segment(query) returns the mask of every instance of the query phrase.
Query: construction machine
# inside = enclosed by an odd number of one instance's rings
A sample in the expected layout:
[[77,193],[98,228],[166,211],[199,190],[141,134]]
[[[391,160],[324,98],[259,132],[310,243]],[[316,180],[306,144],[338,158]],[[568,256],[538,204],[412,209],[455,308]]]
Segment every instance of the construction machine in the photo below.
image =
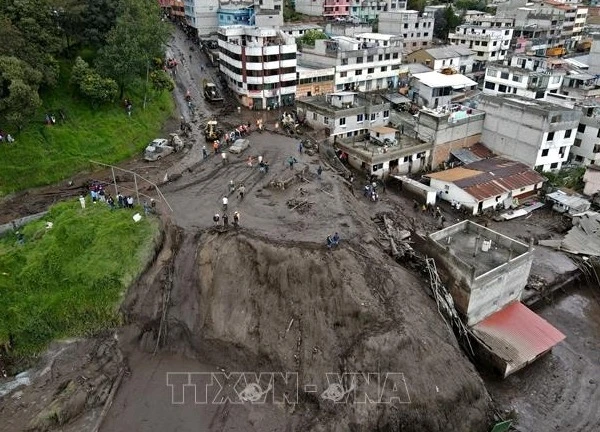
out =
[[223,98],[218,91],[217,87],[214,83],[209,81],[205,79],[203,82],[204,96],[206,100],[212,103],[218,102],[222,102]]
[[211,120],[206,123],[206,124],[204,128],[204,132],[205,138],[208,141],[212,141],[217,140],[221,138],[223,134],[222,130],[217,128],[218,124],[216,120]]

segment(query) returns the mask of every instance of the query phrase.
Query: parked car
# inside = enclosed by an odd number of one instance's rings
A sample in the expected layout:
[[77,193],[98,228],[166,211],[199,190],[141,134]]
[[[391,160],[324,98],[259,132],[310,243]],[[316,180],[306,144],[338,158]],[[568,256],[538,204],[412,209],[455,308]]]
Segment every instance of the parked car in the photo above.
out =
[[160,159],[174,152],[174,147],[170,146],[168,140],[163,138],[153,140],[146,148],[144,152],[144,159],[147,161],[155,161]]
[[234,143],[234,144],[230,146],[229,151],[231,153],[237,154],[241,153],[249,147],[250,147],[250,144],[248,139],[237,139]]

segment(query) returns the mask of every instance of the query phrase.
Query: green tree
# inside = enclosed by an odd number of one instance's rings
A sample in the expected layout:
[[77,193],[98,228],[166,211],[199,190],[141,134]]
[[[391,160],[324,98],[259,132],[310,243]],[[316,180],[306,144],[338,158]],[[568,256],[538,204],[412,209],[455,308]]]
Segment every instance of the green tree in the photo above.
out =
[[420,12],[423,12],[427,2],[426,0],[408,0],[407,5],[407,9],[410,10],[416,10]]
[[53,3],[53,7],[57,22],[65,41],[65,48],[68,53],[72,46],[78,43],[82,40],[85,27],[84,18],[84,14],[89,4],[94,3],[87,0],[51,0]]
[[42,73],[34,69],[25,62],[15,57],[4,56],[0,56],[0,121],[16,126],[20,129],[35,113],[36,109],[41,105],[41,100],[38,93],[38,87],[42,79]]
[[457,16],[452,5],[448,5],[444,10],[438,10],[435,14],[434,37],[447,41],[449,33],[455,30],[456,27],[461,24],[462,20],[461,16]]
[[82,18],[84,29],[82,33],[82,39],[84,43],[94,47],[99,47],[104,44],[111,29],[116,25],[117,13],[120,0],[87,0],[87,6],[82,14]]
[[151,59],[163,55],[164,46],[168,38],[169,34],[167,25],[161,21],[160,8],[157,1],[152,0],[124,0],[114,28],[110,32],[107,38],[107,43],[100,51],[97,60],[97,66],[100,73],[105,76],[113,78],[119,86],[119,97],[122,98],[127,85],[131,84],[135,79],[144,74],[149,66]]
[[90,71],[83,79],[80,83],[79,87],[82,95],[87,98],[95,105],[106,103],[114,101],[119,91],[117,83],[113,79],[101,77],[97,72]]
[[162,70],[154,70],[150,75],[150,80],[154,89],[160,92],[163,91],[173,91],[175,85],[168,73]]
[[71,71],[71,84],[79,89],[81,83],[90,72],[90,68],[89,64],[80,57],[77,57]]
[[5,0],[0,3],[0,19],[2,23],[0,30],[0,55],[7,56],[13,56],[26,62],[32,67],[40,71],[43,77],[42,85],[54,85],[58,76],[58,64],[55,57],[61,50],[60,30],[58,25],[55,11],[48,0]]
[[328,37],[323,31],[319,30],[307,30],[303,36],[299,38],[299,42],[302,44],[307,45],[314,46],[316,40],[325,39],[329,38]]

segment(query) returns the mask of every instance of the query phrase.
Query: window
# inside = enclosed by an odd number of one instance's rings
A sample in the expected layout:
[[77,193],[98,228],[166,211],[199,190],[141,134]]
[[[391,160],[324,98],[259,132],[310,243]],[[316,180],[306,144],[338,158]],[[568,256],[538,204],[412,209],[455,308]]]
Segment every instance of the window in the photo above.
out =
[[387,66],[382,66],[381,68],[381,72],[386,72],[387,70]]
[[505,93],[507,88],[506,85],[499,84],[498,89],[499,92],[504,93]]
[[564,157],[566,147],[564,146],[563,146],[559,148],[559,155],[562,157]]
[[329,123],[329,118],[325,116],[324,115],[323,122],[326,125],[330,124]]
[[571,136],[572,132],[572,130],[566,130],[564,136],[564,138],[569,138]]
[[312,116],[313,118],[313,120],[317,120],[317,114],[315,111]]
[[389,118],[390,112],[389,110],[384,110],[383,113],[383,117],[385,118]]
[[584,158],[582,156],[578,155],[575,157],[575,161],[578,162],[583,162]]
[[367,73],[369,74],[374,73],[374,68],[368,68]]
[[340,77],[347,77],[347,72],[343,71],[345,72],[342,72],[340,73]]
[[360,69],[355,71],[355,75],[362,75],[362,70]]
[[410,156],[405,156],[403,160],[404,163],[406,163],[410,162]]
[[487,81],[486,81],[484,85],[485,88],[488,89],[495,90],[495,83],[494,83]]
[[550,169],[554,169],[558,168],[558,164],[556,161],[554,164],[553,162],[550,166]]
[[522,78],[520,75],[513,75],[512,80],[512,81],[517,82],[521,82]]
[[372,122],[375,121],[376,115],[375,113],[371,113],[370,117],[370,121]]
[[548,155],[549,151],[549,149],[543,149],[541,155],[542,157],[546,157]]
[[357,117],[357,123],[362,123],[364,119],[364,115],[362,114],[358,114]]
[[577,130],[577,131],[581,133],[585,133],[586,127],[586,125],[584,124],[579,124]]
[[554,137],[554,132],[549,132],[547,136],[547,141],[553,141]]
[[341,126],[345,126],[346,124],[346,119],[344,118],[340,118],[339,121],[339,125]]
[[393,59],[397,59],[399,58],[399,54],[397,53],[393,53],[392,56]]
[[341,63],[343,65],[348,65],[348,59],[346,58],[342,58]]
[[553,123],[560,122],[561,118],[561,116],[559,115],[553,115],[551,119],[551,123]]
[[363,57],[357,57],[356,59],[356,63],[358,64],[362,64],[363,62]]
[[582,141],[581,139],[577,138],[574,141],[574,142],[573,146],[576,147],[581,147]]
[[367,56],[367,62],[373,62],[374,60],[374,59],[373,55],[369,55],[371,56]]
[[500,74],[500,78],[503,79],[508,79],[509,77],[509,73],[507,72],[501,72]]

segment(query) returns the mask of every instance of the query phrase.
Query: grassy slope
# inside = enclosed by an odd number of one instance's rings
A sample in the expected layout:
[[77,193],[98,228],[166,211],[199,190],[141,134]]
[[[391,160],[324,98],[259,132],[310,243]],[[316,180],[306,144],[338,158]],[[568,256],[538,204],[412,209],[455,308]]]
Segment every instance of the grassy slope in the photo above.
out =
[[[156,219],[143,218],[141,222],[135,224],[132,219],[135,210],[111,210],[104,204],[88,205],[83,211],[78,201],[69,201],[54,206],[44,219],[26,225],[22,230],[25,236],[25,243],[17,246],[14,232],[0,239],[0,296],[2,307],[0,315],[0,345],[7,342],[10,334],[13,339],[12,354],[28,356],[37,353],[55,338],[84,335],[118,323],[117,305],[124,291],[142,270],[152,252],[159,227]],[[46,230],[46,220],[54,223],[53,228]]]
[[[95,160],[107,163],[114,163],[127,158],[144,148],[149,141],[157,137],[164,122],[172,113],[174,105],[170,94],[166,92],[153,96],[146,109],[142,110],[143,100],[143,84],[124,95],[133,101],[132,118],[128,117],[120,103],[93,109],[88,102],[73,97],[69,84],[71,64],[63,64],[61,68],[61,83],[54,89],[43,94],[44,105],[37,116],[16,138],[16,143],[11,146],[0,144],[0,196],[31,187],[55,183],[91,166],[88,160]],[[54,113],[58,123],[54,126],[45,126],[44,121],[45,113]],[[58,113],[61,108],[67,116],[66,124],[60,124]]]

